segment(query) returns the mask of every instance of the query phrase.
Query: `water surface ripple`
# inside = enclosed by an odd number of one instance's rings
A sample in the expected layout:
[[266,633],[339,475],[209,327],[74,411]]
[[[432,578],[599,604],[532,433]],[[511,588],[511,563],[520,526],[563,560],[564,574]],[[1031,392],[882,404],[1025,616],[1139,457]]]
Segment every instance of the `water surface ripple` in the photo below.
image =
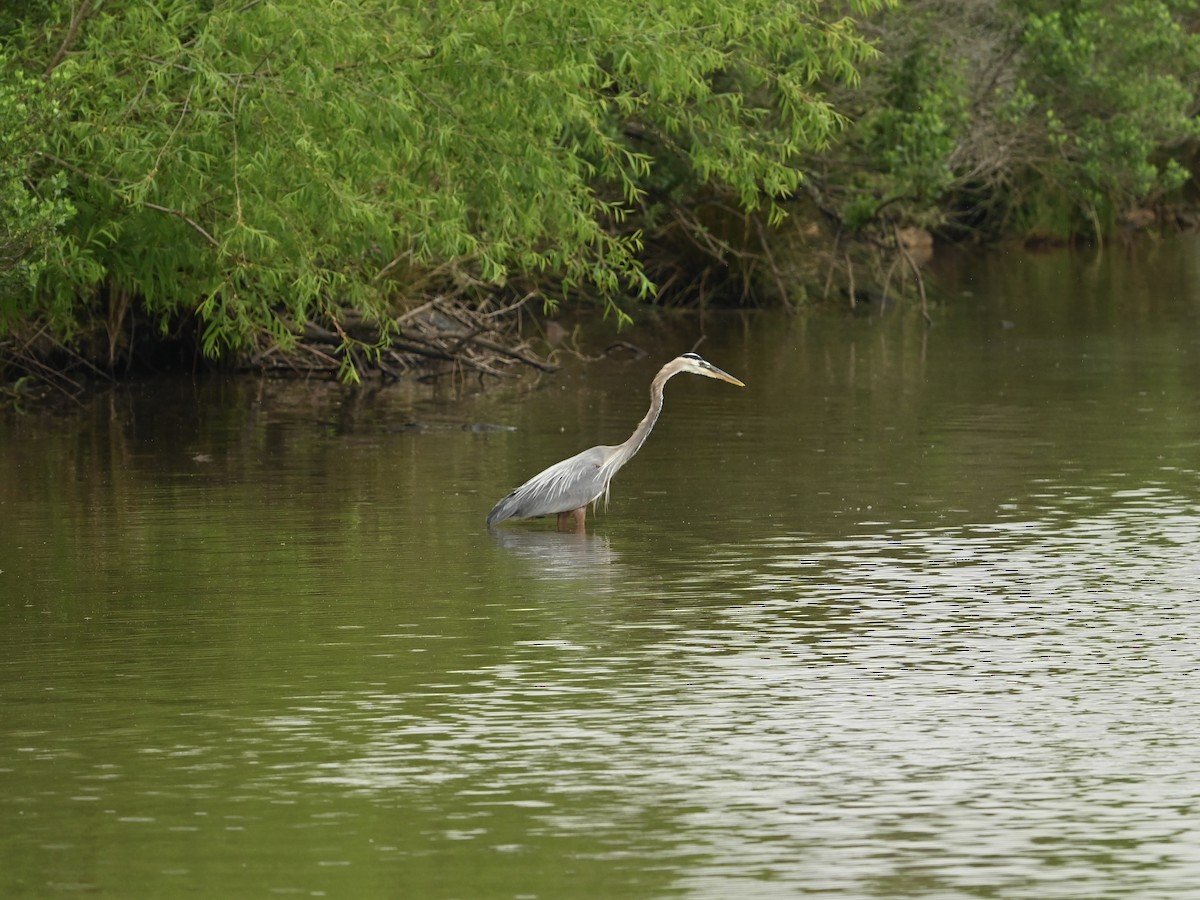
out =
[[[388,392],[314,392],[269,382],[134,385],[69,414],[0,416],[0,896],[430,896],[434,898],[750,897],[1148,900],[1200,896],[1200,391],[1195,284],[1153,281],[1130,259],[1011,259],[960,276],[973,293],[940,300],[934,329],[902,307],[883,317],[733,318],[714,326],[703,352],[749,385],[740,393],[700,379],[672,381],[661,423],[583,535],[559,534],[545,521],[486,531],[482,520],[493,501],[540,467],[594,442],[621,440],[642,414],[657,358],[568,368],[552,381],[444,406],[392,409]],[[661,356],[692,344],[663,324]],[[1200,239],[1176,248],[1182,262],[1200,257]],[[1194,279],[1183,262],[1151,274]],[[516,429],[464,428],[449,416]]]
[[726,546],[680,585],[659,583],[654,614],[586,635],[513,642],[504,663],[459,671],[453,684],[426,684],[418,713],[412,695],[369,692],[306,697],[303,711],[262,722],[284,746],[347,731],[356,735],[354,751],[303,772],[304,780],[354,791],[381,803],[455,805],[485,841],[498,807],[518,807],[527,823],[526,840],[569,844],[576,832],[597,860],[651,860],[673,872],[671,890],[698,897],[789,895],[1076,897],[1181,896],[1181,886],[1200,883],[1196,801],[1200,775],[1196,584],[1200,582],[1200,506],[1161,487],[1088,490],[1109,496],[1106,511],[1075,514],[1082,488],[1045,485],[1030,507],[994,523],[926,530],[874,527],[836,541],[803,534],[770,536],[749,547]]

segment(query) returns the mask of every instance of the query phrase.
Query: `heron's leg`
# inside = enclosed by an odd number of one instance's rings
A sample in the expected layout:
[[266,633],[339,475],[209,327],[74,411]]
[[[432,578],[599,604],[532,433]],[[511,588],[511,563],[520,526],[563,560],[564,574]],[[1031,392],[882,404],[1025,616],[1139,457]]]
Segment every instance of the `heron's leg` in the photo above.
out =
[[[587,508],[585,504],[584,506],[574,510],[559,513],[557,517],[557,527],[559,531],[564,532],[570,531],[581,532],[585,530],[585,520]],[[568,522],[573,517],[575,521],[574,527],[569,526]]]

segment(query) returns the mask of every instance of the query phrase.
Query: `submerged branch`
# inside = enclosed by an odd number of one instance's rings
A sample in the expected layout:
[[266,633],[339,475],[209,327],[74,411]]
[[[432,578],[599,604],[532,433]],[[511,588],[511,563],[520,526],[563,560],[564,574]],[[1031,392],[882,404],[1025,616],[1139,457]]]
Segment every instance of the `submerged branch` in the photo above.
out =
[[501,317],[438,297],[381,324],[352,313],[343,313],[341,319],[306,323],[297,331],[297,346],[288,352],[273,345],[261,351],[249,366],[299,371],[307,375],[321,369],[335,375],[351,363],[355,371],[376,369],[386,378],[398,379],[403,372],[417,372],[421,378],[435,377],[447,371],[430,371],[433,363],[450,363],[451,370],[465,368],[501,378],[515,362],[542,372],[556,372],[560,367],[536,355],[514,331],[515,313],[524,300],[505,306],[510,315]]

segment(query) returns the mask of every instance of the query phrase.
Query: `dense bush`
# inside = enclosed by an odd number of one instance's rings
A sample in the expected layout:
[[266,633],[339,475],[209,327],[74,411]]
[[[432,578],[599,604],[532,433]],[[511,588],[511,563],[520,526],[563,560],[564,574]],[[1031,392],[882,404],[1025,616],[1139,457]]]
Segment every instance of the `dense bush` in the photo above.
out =
[[872,19],[881,55],[866,69],[861,87],[834,96],[856,123],[830,155],[812,161],[830,205],[852,230],[868,226],[885,207],[890,217],[990,236],[1037,233],[1057,238],[1106,232],[1121,210],[1170,195],[1190,176],[1169,152],[1197,136],[1196,102],[1200,94],[1200,41],[1191,0],[986,0],[967,4],[917,0]]
[[[1200,39],[1190,0],[981,0],[974,2],[863,0],[668,0],[652,6],[580,0],[312,3],[307,0],[106,0],[29,0],[0,8],[0,333],[50,335],[110,364],[130,346],[134,322],[197,334],[209,355],[257,344],[289,345],[308,323],[323,322],[347,341],[386,339],[399,311],[433,295],[601,297],[620,315],[615,298],[707,276],[680,249],[689,246],[746,285],[768,226],[796,196],[807,198],[843,232],[885,248],[898,225],[917,224],[960,235],[1101,233],[1127,207],[1167,196],[1187,179],[1177,148],[1196,138]],[[372,328],[341,331],[348,316]]]
[[0,53],[0,70],[7,73],[0,81],[0,299],[0,322],[0,330],[24,313],[35,286],[47,267],[56,232],[70,217],[72,210],[63,197],[66,177],[61,171],[35,181],[28,176],[36,166],[38,149],[55,116],[55,108],[42,81],[8,65],[4,56]]
[[[60,112],[40,133],[33,164],[28,145],[18,158],[26,167],[14,189],[51,203],[61,186],[75,213],[67,220],[30,219],[24,230],[46,245],[35,224],[57,225],[52,264],[37,269],[33,305],[18,308],[68,335],[89,317],[104,321],[114,350],[130,308],[167,330],[184,316],[197,316],[209,354],[261,339],[286,343],[311,319],[335,319],[349,308],[383,324],[406,297],[548,273],[563,292],[587,286],[609,298],[652,290],[639,262],[640,231],[621,224],[672,167],[677,185],[718,184],[745,208],[766,208],[798,185],[797,156],[827,144],[840,121],[816,83],[849,79],[870,50],[851,25],[818,0],[711,0],[705,3],[614,4],[597,0],[327,4],[298,0],[220,2],[115,0],[102,4],[44,0],[0,20],[1,37],[14,51],[0,74],[7,84],[24,84],[21,70],[48,71],[47,93]],[[855,0],[859,12],[876,11],[884,0]]]

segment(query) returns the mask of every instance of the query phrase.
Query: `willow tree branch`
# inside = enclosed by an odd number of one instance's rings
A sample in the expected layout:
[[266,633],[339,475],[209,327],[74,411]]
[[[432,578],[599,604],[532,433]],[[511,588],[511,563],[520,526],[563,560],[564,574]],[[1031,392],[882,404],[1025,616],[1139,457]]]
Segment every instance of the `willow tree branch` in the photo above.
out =
[[44,72],[42,77],[48,77],[66,57],[77,36],[83,21],[91,12],[92,0],[83,0],[74,13],[63,40]]
[[186,214],[179,210],[144,201],[143,200],[142,205],[153,210],[163,212],[180,218],[195,230],[212,246],[216,248],[220,246],[219,242],[202,226]]

